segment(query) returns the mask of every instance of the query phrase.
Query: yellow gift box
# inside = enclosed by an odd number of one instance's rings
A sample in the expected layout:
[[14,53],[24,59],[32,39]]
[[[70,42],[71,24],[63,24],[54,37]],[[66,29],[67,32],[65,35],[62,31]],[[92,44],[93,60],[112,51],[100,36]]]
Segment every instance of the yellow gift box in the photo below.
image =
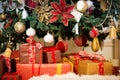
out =
[[[94,62],[91,60],[79,60],[78,67],[78,74],[81,75],[86,75],[99,74],[99,63],[101,62]],[[113,66],[111,62],[107,61],[103,61],[103,65],[104,63],[103,68],[104,72],[103,70],[103,75],[111,75],[112,74],[112,70]]]

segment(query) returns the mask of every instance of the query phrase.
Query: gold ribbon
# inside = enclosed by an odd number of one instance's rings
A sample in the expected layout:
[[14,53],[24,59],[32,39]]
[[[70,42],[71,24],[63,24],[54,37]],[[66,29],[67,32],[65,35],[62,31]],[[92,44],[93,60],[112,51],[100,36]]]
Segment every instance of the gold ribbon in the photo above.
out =
[[63,58],[63,63],[66,62],[70,64],[71,66],[71,70],[73,73],[73,64],[68,58],[64,57]]
[[70,61],[65,57],[63,57],[63,62],[61,63],[57,63],[57,74],[60,75],[62,74],[62,63],[65,63],[70,64],[71,68],[71,72],[73,72],[73,63]]
[[57,73],[58,75],[62,74],[62,63],[57,63]]

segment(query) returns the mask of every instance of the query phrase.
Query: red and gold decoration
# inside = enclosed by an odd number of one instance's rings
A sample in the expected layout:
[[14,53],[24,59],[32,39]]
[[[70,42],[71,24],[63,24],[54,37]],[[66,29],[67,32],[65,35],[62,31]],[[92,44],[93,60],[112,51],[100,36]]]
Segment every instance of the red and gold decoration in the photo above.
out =
[[97,37],[96,37],[94,38],[93,39],[91,45],[91,49],[95,52],[97,52],[100,48],[99,41]]
[[17,33],[23,33],[25,31],[26,27],[24,23],[19,21],[15,23],[14,28]]

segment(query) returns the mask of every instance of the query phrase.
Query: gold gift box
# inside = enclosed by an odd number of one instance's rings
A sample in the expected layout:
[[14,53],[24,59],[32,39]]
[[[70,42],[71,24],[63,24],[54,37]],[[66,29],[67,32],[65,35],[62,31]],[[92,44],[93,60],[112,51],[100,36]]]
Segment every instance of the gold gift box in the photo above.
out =
[[[99,67],[98,64],[100,63],[98,62],[94,62],[90,60],[79,60],[78,67],[78,74],[81,75],[86,75],[99,74],[99,69],[98,71]],[[107,61],[103,61],[104,65],[104,75],[111,75],[112,74],[112,70],[113,66],[111,62]]]

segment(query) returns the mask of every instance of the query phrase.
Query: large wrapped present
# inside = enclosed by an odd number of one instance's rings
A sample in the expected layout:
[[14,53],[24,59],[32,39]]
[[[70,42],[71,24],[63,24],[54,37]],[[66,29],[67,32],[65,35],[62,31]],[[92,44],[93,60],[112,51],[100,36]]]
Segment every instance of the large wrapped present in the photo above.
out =
[[32,74],[33,70],[32,69],[32,64],[17,64],[17,73],[21,75],[22,76],[22,80],[28,80],[30,77],[35,76],[47,74],[51,76],[55,75],[56,74],[60,74],[58,75],[63,74],[70,72],[72,72],[73,68],[73,65],[71,63],[67,62],[64,63],[60,63],[52,64],[34,64],[34,75]]
[[[32,59],[34,59],[35,63],[42,63],[42,58],[43,48],[42,48],[37,45],[42,45],[39,43],[35,43],[37,44],[32,46],[30,45],[28,44],[30,43],[24,43],[26,44],[21,44],[19,49],[20,51],[20,59],[19,57],[20,61],[21,64],[26,64],[30,63]],[[33,55],[33,53],[34,53],[34,54]],[[33,56],[34,56],[34,57],[33,58]]]
[[15,73],[5,73],[5,74],[2,78],[2,80],[22,80],[21,76]]
[[76,53],[77,54],[74,54],[67,56],[69,59],[74,65],[74,72],[80,75],[90,75],[94,74],[105,75],[111,75],[112,73],[113,66],[112,62],[106,61],[108,60],[102,59],[104,58],[99,55],[98,54],[96,58],[96,54],[88,56],[84,56],[86,57],[80,55]]
[[44,47],[44,54],[43,52],[44,58],[43,56],[44,63],[56,63],[61,62],[62,58],[62,54],[61,54],[60,50],[58,50],[54,47]]
[[111,75],[112,73],[112,69],[113,67],[111,62],[107,61],[101,62],[103,61],[98,62],[100,61],[96,62],[89,60],[80,60],[78,64],[78,74],[83,75],[87,74],[88,75],[96,74],[103,75]]

